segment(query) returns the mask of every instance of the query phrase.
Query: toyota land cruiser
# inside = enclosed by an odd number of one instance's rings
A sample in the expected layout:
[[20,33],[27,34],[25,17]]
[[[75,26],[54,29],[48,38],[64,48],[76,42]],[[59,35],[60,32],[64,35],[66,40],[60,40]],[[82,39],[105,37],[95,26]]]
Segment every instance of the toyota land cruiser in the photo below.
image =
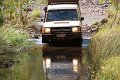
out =
[[45,16],[43,22],[44,22],[42,28],[42,42],[45,43],[50,43],[58,41],[66,41],[64,42],[73,41],[77,41],[82,42],[82,34],[81,29],[83,17],[81,17],[81,14],[79,4],[79,0],[48,0],[48,6],[44,8],[45,12]]

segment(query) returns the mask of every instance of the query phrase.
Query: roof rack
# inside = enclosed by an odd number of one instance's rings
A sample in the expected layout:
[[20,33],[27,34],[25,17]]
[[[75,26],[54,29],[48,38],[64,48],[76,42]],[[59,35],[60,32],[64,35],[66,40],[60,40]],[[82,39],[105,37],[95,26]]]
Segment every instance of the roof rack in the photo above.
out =
[[79,0],[48,0],[48,4],[63,4],[67,3],[72,4],[79,4]]

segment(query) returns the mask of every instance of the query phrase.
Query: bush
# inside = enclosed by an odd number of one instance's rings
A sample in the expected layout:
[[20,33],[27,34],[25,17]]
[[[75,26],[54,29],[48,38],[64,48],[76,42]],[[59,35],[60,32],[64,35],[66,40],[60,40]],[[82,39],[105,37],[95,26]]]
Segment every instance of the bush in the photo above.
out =
[[35,18],[40,18],[41,11],[39,10],[34,10],[34,12],[33,10],[31,14],[32,18],[37,19]]
[[20,54],[26,51],[32,44],[32,42],[29,42],[28,39],[29,38],[28,35],[22,33],[17,31],[13,28],[2,27],[1,29],[0,27],[0,33],[1,31],[0,36],[0,61],[5,61],[3,62],[10,60],[12,60],[15,56],[16,55]]

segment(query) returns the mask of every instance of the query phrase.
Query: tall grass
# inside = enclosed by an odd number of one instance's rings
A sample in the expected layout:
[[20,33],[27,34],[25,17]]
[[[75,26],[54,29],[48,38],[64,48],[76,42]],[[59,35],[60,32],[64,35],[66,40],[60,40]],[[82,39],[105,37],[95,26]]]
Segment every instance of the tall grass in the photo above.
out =
[[102,61],[102,66],[101,64],[100,69],[96,76],[96,79],[94,80],[119,80],[120,78],[120,56],[113,56],[115,57],[111,57],[106,60]]
[[2,14],[1,16],[1,11],[0,13],[0,28],[3,24],[3,19],[4,21]]
[[29,48],[33,43],[28,41],[28,37],[29,39],[28,35],[25,34],[21,32],[15,30],[12,26],[8,28],[9,27],[4,26],[0,28],[0,33],[1,31],[0,36],[0,61],[5,61],[12,60],[15,56],[16,55],[20,54],[26,51],[28,50],[26,49],[30,49]]
[[90,66],[91,72],[91,79],[94,80],[118,80],[120,79],[119,75],[120,77],[120,67],[119,69],[120,64],[119,60],[120,56],[120,28],[119,19],[119,15],[117,14],[118,16],[112,27],[111,26],[112,23],[114,18],[114,12],[116,11],[113,11],[113,13],[110,13],[110,18],[109,16],[108,21],[107,23],[100,26],[99,26],[100,28],[98,32],[92,37],[89,47],[90,51],[90,56],[91,60],[90,58],[91,68]]
[[[27,39],[29,39],[29,35],[27,34],[23,31],[19,31],[13,28],[13,26],[7,27],[9,26],[4,26],[0,28],[0,33],[1,31],[0,36],[0,80],[29,80],[27,79],[45,80],[45,77],[43,72],[42,61],[42,54],[40,54],[41,52],[39,48],[38,47],[36,48],[37,44],[36,46],[33,42],[31,42]],[[10,61],[14,62],[13,63],[11,67],[11,63],[10,66],[5,66],[8,65],[9,65]],[[35,75],[34,73],[35,71]]]
[[112,57],[119,55],[120,51],[120,39],[119,41],[120,37],[120,28],[115,28],[111,29],[109,28],[105,28],[101,30],[99,30],[101,31],[97,33],[92,39],[90,44],[90,48],[91,62],[92,65],[91,65],[93,69],[93,73],[95,73],[96,75],[97,69],[98,71],[101,66],[103,61],[104,61]]

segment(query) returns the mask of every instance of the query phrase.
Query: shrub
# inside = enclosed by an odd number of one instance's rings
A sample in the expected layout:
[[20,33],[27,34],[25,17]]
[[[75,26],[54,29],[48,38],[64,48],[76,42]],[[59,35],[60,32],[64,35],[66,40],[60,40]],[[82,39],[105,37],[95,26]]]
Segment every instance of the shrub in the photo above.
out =
[[39,10],[34,10],[34,12],[33,10],[31,14],[32,18],[36,18],[34,19],[39,18],[40,18],[41,11]]
[[32,42],[29,42],[28,39],[29,38],[28,35],[22,33],[17,31],[13,28],[12,29],[12,25],[11,28],[4,27],[0,28],[0,33],[1,31],[0,36],[0,61],[7,61],[13,59],[15,55],[20,54],[26,51],[32,44]]

